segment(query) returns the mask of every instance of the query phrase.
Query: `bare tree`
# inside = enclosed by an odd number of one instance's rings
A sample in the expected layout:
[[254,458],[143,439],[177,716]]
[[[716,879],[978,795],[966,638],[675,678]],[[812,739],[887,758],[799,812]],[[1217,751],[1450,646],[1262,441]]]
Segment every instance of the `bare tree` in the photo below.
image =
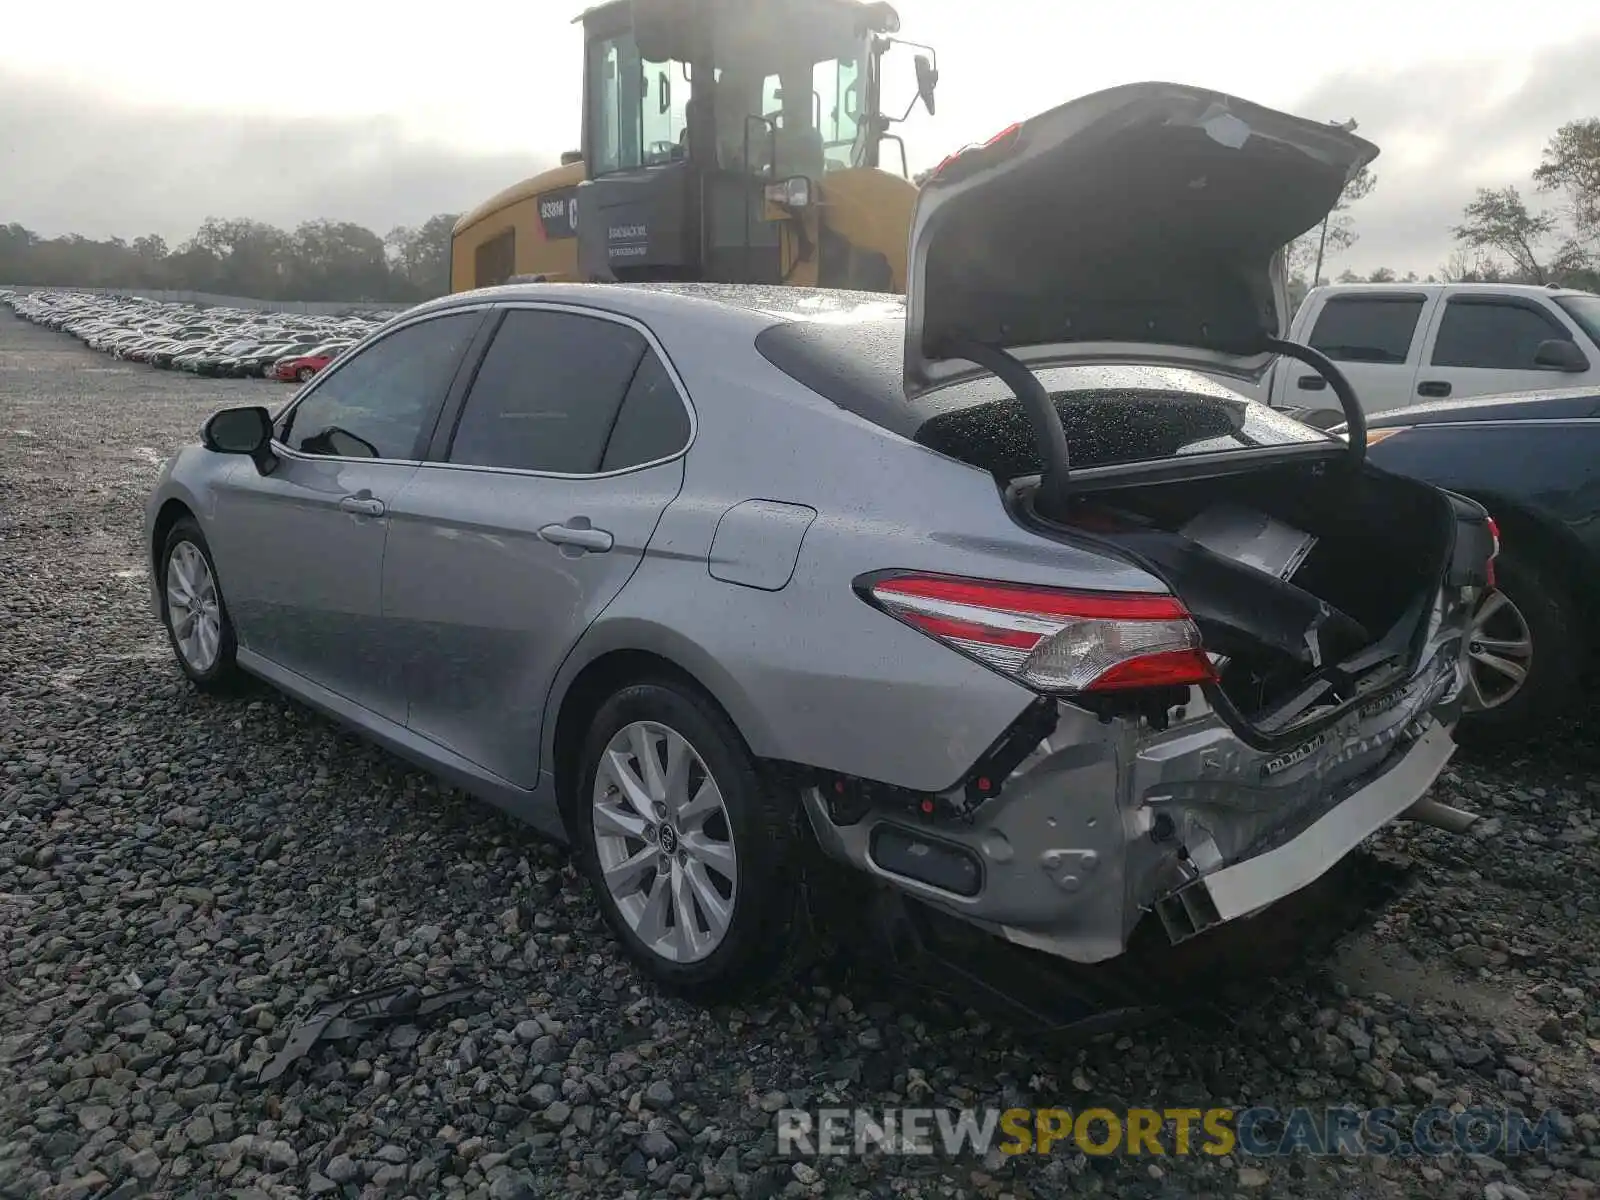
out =
[[1576,234],[1574,241],[1600,249],[1600,116],[1566,123],[1560,127],[1544,149],[1541,163],[1532,173],[1540,192],[1560,192],[1567,203],[1567,210]]
[[1462,224],[1450,227],[1453,237],[1464,246],[1484,254],[1500,253],[1509,258],[1517,274],[1537,284],[1549,282],[1549,261],[1541,247],[1556,229],[1556,217],[1549,213],[1534,213],[1529,210],[1516,187],[1509,185],[1500,189],[1479,188],[1476,197],[1464,208]]
[[1378,177],[1364,166],[1346,185],[1338,200],[1325,221],[1291,242],[1287,248],[1287,264],[1290,277],[1304,280],[1307,287],[1323,282],[1322,269],[1326,262],[1349,250],[1358,239],[1350,209],[1374,189]]

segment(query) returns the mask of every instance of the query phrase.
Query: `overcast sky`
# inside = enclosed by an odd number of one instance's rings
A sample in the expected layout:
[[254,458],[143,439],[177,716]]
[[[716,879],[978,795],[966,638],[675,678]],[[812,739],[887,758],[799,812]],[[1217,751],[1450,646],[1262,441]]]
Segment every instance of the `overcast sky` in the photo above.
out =
[[[379,230],[466,208],[579,144],[580,31],[569,22],[589,0],[478,0],[474,5],[378,6],[353,0],[278,0],[266,7],[181,0],[88,7],[25,0],[8,6],[0,55],[0,215],[47,234],[187,236],[205,215],[248,216],[287,226],[318,215],[357,221]],[[903,34],[939,50],[938,116],[917,112],[903,129],[915,170],[1028,114],[1097,88],[1148,78],[1202,84],[1315,118],[1358,118],[1361,132],[1380,146],[1377,189],[1355,210],[1360,240],[1337,267],[1433,270],[1450,252],[1447,228],[1477,185],[1524,185],[1548,135],[1564,120],[1600,113],[1600,4],[1569,0],[1523,0],[1513,5],[1465,0],[1344,0],[1315,21],[1277,0],[1119,0],[1111,4],[1058,4],[1043,0],[899,0]],[[909,49],[892,53],[886,106],[897,112],[910,94]],[[475,32],[453,48],[450,17],[470,11]]]

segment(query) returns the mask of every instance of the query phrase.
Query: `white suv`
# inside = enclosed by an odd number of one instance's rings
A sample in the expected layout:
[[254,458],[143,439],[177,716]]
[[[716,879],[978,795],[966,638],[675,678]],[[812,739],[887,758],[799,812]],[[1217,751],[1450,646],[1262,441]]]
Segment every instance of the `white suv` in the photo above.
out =
[[[1600,384],[1600,296],[1580,291],[1523,285],[1390,283],[1329,285],[1311,289],[1296,314],[1289,339],[1314,347],[1338,363],[1368,414],[1448,396],[1455,398],[1555,387]],[[1274,408],[1338,411],[1338,403],[1321,376],[1295,362],[1279,358],[1270,375],[1270,402]]]

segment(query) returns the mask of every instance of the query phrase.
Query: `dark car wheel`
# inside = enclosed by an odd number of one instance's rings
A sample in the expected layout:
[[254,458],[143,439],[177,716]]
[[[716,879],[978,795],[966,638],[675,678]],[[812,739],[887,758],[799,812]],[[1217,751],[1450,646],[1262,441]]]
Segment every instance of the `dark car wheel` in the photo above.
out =
[[1518,739],[1535,734],[1561,712],[1575,692],[1585,651],[1576,603],[1562,580],[1540,563],[1504,549],[1496,561],[1497,588],[1485,594],[1475,612],[1469,647],[1467,705],[1461,721],[1463,733],[1482,738]]
[[211,552],[202,532],[190,517],[178,520],[169,532],[161,552],[158,574],[162,621],[181,671],[201,690],[222,691],[234,687],[243,677],[235,661],[237,648],[235,634],[223,598]]
[[797,804],[761,773],[736,729],[715,705],[693,690],[673,682],[651,680],[626,687],[613,694],[597,712],[585,742],[578,792],[570,808],[575,846],[606,919],[631,959],[666,988],[703,1002],[725,1000],[772,979],[794,963],[801,898],[797,862]]

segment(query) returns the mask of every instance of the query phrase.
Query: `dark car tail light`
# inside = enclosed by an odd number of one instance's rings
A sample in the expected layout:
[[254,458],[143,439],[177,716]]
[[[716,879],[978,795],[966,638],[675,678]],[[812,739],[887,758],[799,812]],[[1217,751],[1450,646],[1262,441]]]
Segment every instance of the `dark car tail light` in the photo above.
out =
[[1050,693],[1102,692],[1203,683],[1215,679],[1215,669],[1203,649],[1199,630],[1184,604],[1171,595],[1081,591],[910,573],[881,576],[864,588],[871,601],[891,616],[1035,691]]
[[1492,549],[1486,567],[1487,585],[1490,589],[1496,587],[1495,562],[1500,551],[1501,546],[1499,526],[1493,518],[1489,516],[1487,523],[1492,540]]

